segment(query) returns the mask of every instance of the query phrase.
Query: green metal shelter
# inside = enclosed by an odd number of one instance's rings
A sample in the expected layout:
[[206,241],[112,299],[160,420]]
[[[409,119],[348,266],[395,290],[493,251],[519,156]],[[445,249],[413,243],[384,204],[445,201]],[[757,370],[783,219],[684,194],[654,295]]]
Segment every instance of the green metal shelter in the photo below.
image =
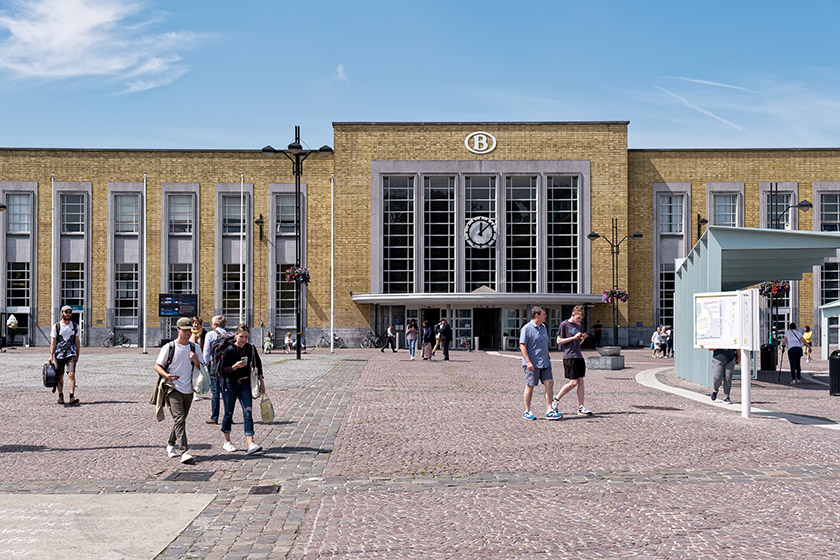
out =
[[801,280],[803,273],[812,272],[814,266],[821,266],[825,259],[836,256],[840,245],[840,233],[832,233],[710,226],[686,258],[676,263],[674,304],[675,312],[675,373],[679,377],[701,385],[712,387],[711,351],[693,348],[693,294],[698,293],[735,291],[769,280]]

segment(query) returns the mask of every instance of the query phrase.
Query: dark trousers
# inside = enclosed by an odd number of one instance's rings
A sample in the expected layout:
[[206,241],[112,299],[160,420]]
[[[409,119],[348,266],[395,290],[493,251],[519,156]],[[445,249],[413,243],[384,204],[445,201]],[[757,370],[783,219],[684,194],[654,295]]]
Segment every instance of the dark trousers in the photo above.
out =
[[445,338],[441,337],[441,345],[443,353],[444,359],[445,360],[449,360],[449,354],[450,340]]
[[393,351],[396,351],[396,344],[395,337],[389,336],[385,336],[386,340],[384,344],[381,349],[383,351],[390,346]]
[[792,380],[801,380],[801,367],[802,347],[797,346],[788,348],[788,356],[790,364],[790,369]]
[[210,370],[211,407],[211,419],[218,422],[220,410],[220,404],[221,382],[220,377],[217,372],[217,365],[213,363]]
[[594,342],[596,347],[602,346],[601,345],[601,337],[602,333],[599,331],[595,331],[594,334]]

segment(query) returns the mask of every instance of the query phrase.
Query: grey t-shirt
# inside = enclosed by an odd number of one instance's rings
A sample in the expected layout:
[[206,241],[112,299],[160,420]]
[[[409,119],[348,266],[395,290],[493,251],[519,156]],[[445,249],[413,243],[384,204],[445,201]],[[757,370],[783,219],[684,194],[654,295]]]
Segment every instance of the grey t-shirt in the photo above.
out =
[[[561,322],[558,332],[558,337],[565,339],[575,336],[579,332],[581,332],[581,325],[578,323],[574,323],[569,320]],[[563,358],[584,358],[580,349],[581,343],[581,339],[576,339],[576,340],[563,344]]]
[[[549,355],[548,340],[548,332],[545,324],[541,324],[539,328],[535,325],[533,321],[530,321],[521,328],[519,344],[525,344],[527,352],[531,362],[535,368],[548,368],[551,364]],[[521,365],[526,366],[527,364],[523,356]]]

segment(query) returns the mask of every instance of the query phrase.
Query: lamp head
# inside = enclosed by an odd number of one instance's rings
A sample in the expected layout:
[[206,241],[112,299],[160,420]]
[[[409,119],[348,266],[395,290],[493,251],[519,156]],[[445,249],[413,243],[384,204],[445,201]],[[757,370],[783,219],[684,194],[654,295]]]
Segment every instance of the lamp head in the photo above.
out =
[[297,154],[303,151],[303,149],[300,143],[296,141],[294,141],[288,145],[287,151],[293,154]]
[[813,205],[807,200],[801,200],[796,206],[799,210],[806,211],[810,210],[811,209]]
[[643,238],[643,234],[639,232],[635,232],[630,235],[630,238],[634,239],[638,239]]
[[329,146],[327,145],[322,145],[324,146],[320,147],[318,151],[322,153],[333,153],[334,150]]
[[270,145],[267,145],[260,150],[264,153],[276,153],[277,150],[275,149]]
[[709,223],[708,219],[704,218],[700,218],[702,219],[698,220],[698,224],[703,225],[705,225]]
[[595,232],[590,232],[587,236],[588,239],[593,240],[597,239],[597,238],[601,237],[600,235]]

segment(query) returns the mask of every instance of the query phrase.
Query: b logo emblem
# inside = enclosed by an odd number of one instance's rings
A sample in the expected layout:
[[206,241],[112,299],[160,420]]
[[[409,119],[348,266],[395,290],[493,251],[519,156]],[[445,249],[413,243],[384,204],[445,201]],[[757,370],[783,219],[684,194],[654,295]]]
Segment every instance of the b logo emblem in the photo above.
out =
[[496,139],[491,133],[478,131],[468,135],[465,139],[465,147],[471,152],[477,154],[486,154],[492,152],[496,146]]

